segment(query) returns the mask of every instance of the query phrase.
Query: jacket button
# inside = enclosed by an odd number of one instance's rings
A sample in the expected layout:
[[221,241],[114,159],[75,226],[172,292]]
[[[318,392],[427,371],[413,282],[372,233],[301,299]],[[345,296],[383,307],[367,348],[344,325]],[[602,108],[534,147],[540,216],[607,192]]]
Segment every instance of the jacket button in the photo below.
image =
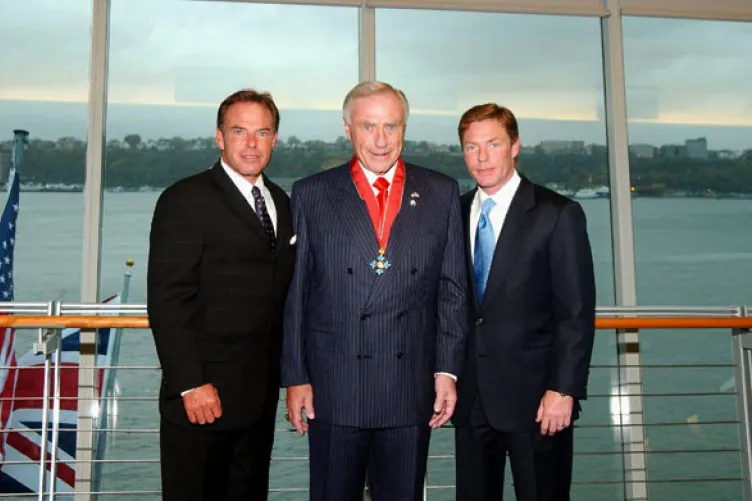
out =
[[362,355],[357,355],[357,359],[360,360],[362,359]]
[[363,314],[360,316],[360,320],[363,321],[367,320],[371,317],[367,314]]
[[475,323],[477,324],[475,325],[482,325],[484,321],[482,318],[478,318],[480,319],[477,319]]
[[415,274],[417,273],[417,269],[415,268],[411,268],[410,271],[410,273],[414,275]]
[[404,355],[402,352],[398,352],[400,353],[397,353],[396,357],[398,358],[396,359],[402,359]]
[[353,269],[351,268],[347,268],[347,273],[351,275],[353,274]]
[[403,319],[405,316],[405,312],[400,312],[397,316],[396,318],[399,320]]

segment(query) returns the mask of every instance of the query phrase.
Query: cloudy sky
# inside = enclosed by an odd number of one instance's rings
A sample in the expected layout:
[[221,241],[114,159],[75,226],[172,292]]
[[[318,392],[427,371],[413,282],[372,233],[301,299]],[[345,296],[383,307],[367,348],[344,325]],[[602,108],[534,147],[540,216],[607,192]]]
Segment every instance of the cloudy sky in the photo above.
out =
[[[282,111],[282,135],[331,140],[341,134],[340,101],[358,78],[358,12],[353,8],[162,0],[113,0],[110,40],[108,138],[120,138],[129,133],[139,133],[144,137],[211,136],[217,104],[229,93],[244,86],[270,90]],[[404,89],[414,109],[408,127],[409,138],[454,143],[457,118],[469,105],[495,100],[510,107],[520,118],[524,143],[533,144],[546,139],[578,139],[605,144],[600,20],[592,18],[400,10],[377,10],[377,77]],[[682,143],[686,138],[706,136],[711,150],[752,148],[752,24],[687,20],[628,18],[623,21],[630,143]],[[91,0],[27,0],[0,3],[0,138],[9,138],[12,128],[27,128],[34,137],[85,136]]]

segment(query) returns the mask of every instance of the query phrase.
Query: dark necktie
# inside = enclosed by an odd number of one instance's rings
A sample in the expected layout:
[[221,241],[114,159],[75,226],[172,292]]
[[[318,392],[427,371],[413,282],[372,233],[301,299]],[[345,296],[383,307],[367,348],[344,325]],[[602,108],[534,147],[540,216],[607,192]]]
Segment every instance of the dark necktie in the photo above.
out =
[[275,250],[276,238],[273,224],[266,207],[265,201],[258,187],[253,185],[252,192],[255,204],[255,211],[259,218],[263,229],[268,238],[270,247],[273,253]]

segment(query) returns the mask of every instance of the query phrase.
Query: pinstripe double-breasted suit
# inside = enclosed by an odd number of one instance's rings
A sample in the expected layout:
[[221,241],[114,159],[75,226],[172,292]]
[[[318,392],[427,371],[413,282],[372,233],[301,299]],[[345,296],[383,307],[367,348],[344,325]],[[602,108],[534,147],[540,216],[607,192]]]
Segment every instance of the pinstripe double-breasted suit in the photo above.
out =
[[[403,436],[395,435],[396,444],[390,466],[400,476],[408,469],[417,477],[399,480],[422,484],[429,433],[428,423],[433,411],[435,372],[460,374],[467,328],[467,281],[458,185],[450,177],[407,163],[401,207],[393,226],[385,255],[392,266],[379,277],[368,264],[375,259],[379,248],[364,200],[359,197],[348,163],[297,182],[293,187],[292,202],[293,225],[296,236],[296,266],[285,309],[282,363],[282,386],[312,384],[316,420],[309,422],[312,500],[349,500],[350,485],[362,489],[366,462],[373,480],[377,466],[363,452],[363,442],[332,435],[338,430],[414,430]],[[395,501],[407,498],[399,492],[382,489],[383,497]],[[379,476],[389,478],[389,471]]]

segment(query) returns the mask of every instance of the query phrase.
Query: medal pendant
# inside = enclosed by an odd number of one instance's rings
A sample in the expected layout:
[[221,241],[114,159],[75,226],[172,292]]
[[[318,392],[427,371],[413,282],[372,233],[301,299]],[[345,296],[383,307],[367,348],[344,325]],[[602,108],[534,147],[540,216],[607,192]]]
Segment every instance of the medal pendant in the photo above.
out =
[[371,261],[370,266],[374,271],[377,275],[381,275],[391,267],[391,265],[384,255],[385,251],[382,247],[381,249],[380,247],[378,256],[375,260]]

